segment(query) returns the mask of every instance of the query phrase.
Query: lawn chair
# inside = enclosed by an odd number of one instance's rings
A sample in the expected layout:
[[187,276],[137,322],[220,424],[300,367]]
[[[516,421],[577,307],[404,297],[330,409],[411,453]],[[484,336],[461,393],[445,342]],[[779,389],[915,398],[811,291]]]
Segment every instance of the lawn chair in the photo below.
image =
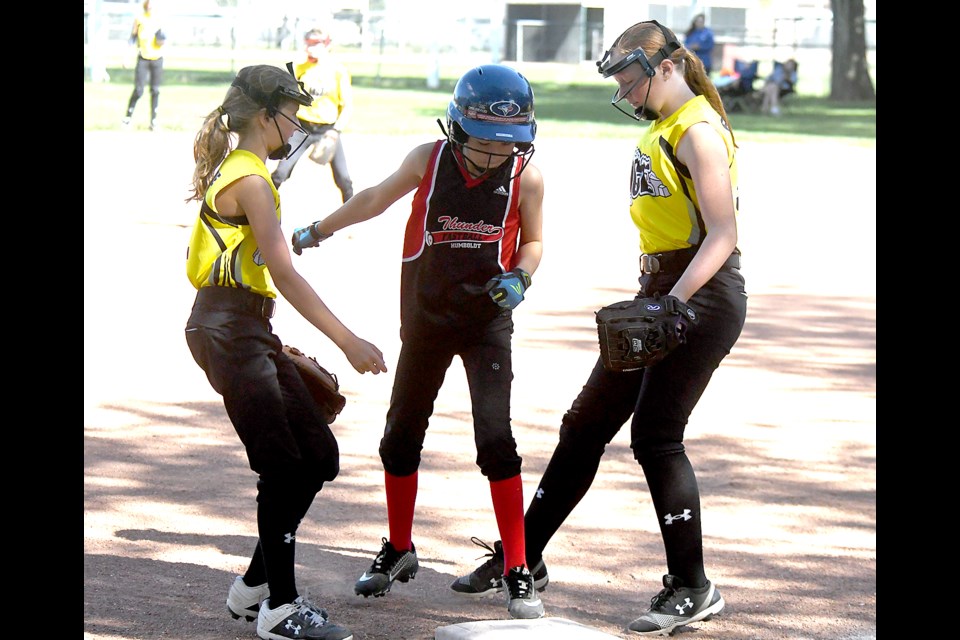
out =
[[718,92],[723,102],[724,108],[728,113],[740,111],[756,111],[759,107],[759,98],[754,86],[758,74],[759,60],[747,61],[735,59],[733,69],[736,80],[718,86]]

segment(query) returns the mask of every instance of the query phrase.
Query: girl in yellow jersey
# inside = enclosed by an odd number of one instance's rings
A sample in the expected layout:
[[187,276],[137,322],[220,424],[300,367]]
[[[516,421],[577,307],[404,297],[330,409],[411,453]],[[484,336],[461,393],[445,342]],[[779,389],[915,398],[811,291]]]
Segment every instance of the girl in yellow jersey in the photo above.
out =
[[145,0],[142,5],[144,10],[133,22],[129,42],[137,47],[137,57],[134,75],[134,88],[129,98],[126,112],[122,122],[124,126],[130,124],[136,105],[143,94],[146,85],[149,81],[151,102],[150,129],[155,130],[157,126],[157,112],[160,88],[162,83],[164,63],[162,49],[166,38],[155,11],[151,8],[151,0]]
[[338,444],[270,325],[278,293],[341,349],[357,372],[386,372],[382,351],[354,334],[334,315],[294,267],[280,223],[280,200],[265,164],[267,158],[280,159],[292,153],[289,140],[297,130],[296,109],[312,101],[290,72],[266,64],[241,68],[220,106],[207,116],[194,144],[195,169],[190,200],[200,200],[200,212],[190,239],[186,263],[188,279],[199,290],[185,330],[187,344],[214,389],[222,396],[226,410],[245,449],[251,469],[258,474],[257,519],[259,538],[246,574],[235,578],[225,604],[233,618],[257,619],[257,635],[264,640],[291,638],[347,640],[354,636],[346,629],[329,621],[326,613],[298,595],[294,574],[296,529],[325,482],[333,480],[339,472]]
[[[747,300],[737,246],[737,171],[734,137],[720,99],[699,58],[680,44],[674,33],[654,21],[635,24],[620,35],[598,64],[602,76],[614,78],[619,86],[611,104],[630,103],[629,117],[654,120],[641,135],[633,156],[630,177],[630,216],[639,230],[640,272],[638,297],[673,296],[696,310],[701,322],[690,328],[687,343],[675,348],[665,360],[644,369],[627,372],[607,372],[599,358],[584,387],[562,419],[558,444],[525,515],[527,565],[537,567],[540,580],[548,579],[541,555],[548,542],[590,488],[606,445],[631,417],[631,447],[649,488],[668,562],[662,590],[652,598],[649,609],[628,625],[629,631],[650,636],[667,635],[679,626],[709,618],[724,608],[723,597],[706,575],[704,567],[699,487],[683,444],[686,422],[718,366],[737,341],[745,320]],[[463,580],[481,590],[485,574],[498,571],[498,544],[490,559]]]

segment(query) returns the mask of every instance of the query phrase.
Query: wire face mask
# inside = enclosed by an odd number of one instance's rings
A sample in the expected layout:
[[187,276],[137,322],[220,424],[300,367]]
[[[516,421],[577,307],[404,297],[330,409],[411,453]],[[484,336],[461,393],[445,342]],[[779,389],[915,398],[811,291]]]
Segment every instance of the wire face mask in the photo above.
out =
[[283,160],[289,158],[298,151],[308,139],[308,132],[302,127],[298,121],[292,119],[288,116],[278,109],[273,115],[274,123],[282,140],[282,133],[276,120],[277,114],[292,123],[296,126],[295,136],[298,131],[302,136],[301,141],[294,150],[291,145],[290,140],[292,136],[282,146],[268,154],[268,158],[272,160]]
[[[665,39],[665,45],[659,49],[653,57],[648,59],[642,48],[636,48],[616,62],[611,61],[611,55],[623,35],[621,35],[605,53],[602,59],[596,62],[599,72],[604,78],[608,78],[622,71],[635,62],[639,62],[644,72],[625,92],[619,86],[611,100],[611,105],[622,113],[635,120],[654,120],[658,118],[659,114],[645,107],[652,84],[652,79],[656,74],[656,65],[671,55],[682,46],[674,34],[654,19],[636,24],[654,24],[659,28]],[[643,104],[631,113],[622,108],[619,103],[623,101],[644,79],[648,82]]]

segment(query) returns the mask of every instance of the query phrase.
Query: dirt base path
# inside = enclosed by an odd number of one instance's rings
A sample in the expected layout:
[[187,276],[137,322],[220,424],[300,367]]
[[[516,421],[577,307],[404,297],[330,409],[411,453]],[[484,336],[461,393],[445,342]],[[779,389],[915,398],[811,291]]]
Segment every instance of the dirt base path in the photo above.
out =
[[[720,617],[681,629],[675,636],[727,640],[876,639],[876,258],[875,147],[824,144],[744,144],[741,153],[741,239],[750,305],[743,336],[717,373],[688,426],[687,446],[701,485],[707,570],[728,603]],[[196,208],[183,203],[192,168],[190,134],[100,132],[85,135],[84,624],[84,640],[255,639],[255,624],[233,621],[223,610],[227,589],[255,546],[255,480],[219,399],[191,358],[181,333],[195,294],[183,274],[185,247]],[[342,473],[322,491],[298,531],[298,586],[363,640],[428,640],[440,625],[508,617],[501,600],[457,600],[447,586],[478,563],[470,537],[497,539],[487,483],[476,467],[466,383],[458,360],[447,375],[426,440],[414,532],[422,569],[415,580],[378,599],[355,597],[352,584],[372,560],[387,529],[378,447],[393,374],[359,376],[327,340],[282,301],[273,327],[284,341],[302,348],[338,375],[349,402],[334,428],[340,442]],[[524,493],[528,501],[556,443],[560,418],[578,392],[596,357],[595,308],[633,295],[636,287],[636,239],[623,209],[631,143],[543,138],[534,159],[546,176],[545,255],[527,299],[516,313],[513,425],[524,461]],[[551,583],[543,595],[547,613],[620,636],[658,590],[665,563],[651,503],[624,429],[607,449],[596,483],[546,550]],[[357,333],[379,345],[392,366],[398,353],[399,255],[407,201],[379,218],[344,232],[295,260],[333,310]],[[338,204],[329,170],[304,160],[284,188],[285,231],[326,215]],[[346,136],[358,189],[383,179],[418,139],[385,141]],[[808,175],[817,166],[817,185],[779,186],[784,176]],[[857,180],[835,178],[857,166]]]

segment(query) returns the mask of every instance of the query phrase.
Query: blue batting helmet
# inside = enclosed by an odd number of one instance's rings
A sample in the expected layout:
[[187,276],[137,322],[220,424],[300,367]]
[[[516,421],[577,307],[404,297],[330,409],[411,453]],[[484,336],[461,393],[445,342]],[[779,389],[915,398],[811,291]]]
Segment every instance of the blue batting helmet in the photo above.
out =
[[462,144],[467,136],[487,140],[518,143],[522,147],[534,141],[536,133],[536,123],[534,115],[534,95],[531,85],[524,76],[514,69],[502,65],[491,64],[479,66],[465,73],[456,84],[447,112],[448,129],[456,141]]

